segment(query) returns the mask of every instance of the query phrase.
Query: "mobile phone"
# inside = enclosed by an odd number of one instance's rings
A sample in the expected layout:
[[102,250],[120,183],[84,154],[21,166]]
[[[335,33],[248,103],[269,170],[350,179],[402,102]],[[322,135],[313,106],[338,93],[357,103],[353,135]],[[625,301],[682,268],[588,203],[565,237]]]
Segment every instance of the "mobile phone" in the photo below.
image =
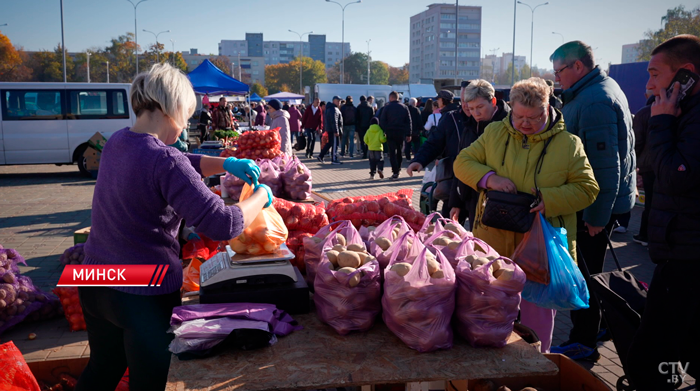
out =
[[700,76],[686,69],[680,68],[674,77],[666,91],[667,93],[667,97],[670,98],[672,94],[674,83],[679,82],[680,84],[680,91],[678,97],[678,102],[680,102],[686,97],[688,92],[692,90],[697,83]]

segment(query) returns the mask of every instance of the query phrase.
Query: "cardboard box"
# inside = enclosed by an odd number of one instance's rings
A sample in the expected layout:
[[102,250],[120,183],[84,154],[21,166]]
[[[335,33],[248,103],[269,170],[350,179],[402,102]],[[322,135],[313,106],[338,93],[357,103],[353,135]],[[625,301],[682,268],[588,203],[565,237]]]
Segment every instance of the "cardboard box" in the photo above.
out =
[[89,171],[96,171],[99,169],[99,165],[101,157],[101,152],[92,147],[88,147],[82,156],[86,158],[86,169]]
[[88,141],[88,145],[93,148],[97,149],[96,150],[101,152],[103,148],[107,141],[107,140],[100,132],[96,132]]

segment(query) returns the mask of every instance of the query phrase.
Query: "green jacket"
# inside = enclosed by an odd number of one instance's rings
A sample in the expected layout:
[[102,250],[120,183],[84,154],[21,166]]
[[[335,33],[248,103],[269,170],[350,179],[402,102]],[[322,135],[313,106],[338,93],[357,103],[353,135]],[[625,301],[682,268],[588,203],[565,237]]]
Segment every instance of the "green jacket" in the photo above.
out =
[[593,226],[601,227],[607,225],[612,214],[622,214],[630,211],[634,207],[636,183],[635,139],[632,123],[632,118],[626,97],[618,84],[597,67],[562,94],[563,106],[562,110],[567,130],[580,138],[595,174],[595,178],[600,187],[600,193],[595,202],[583,211],[583,220]]
[[480,192],[473,232],[475,236],[485,241],[503,256],[511,257],[524,235],[510,231],[491,228],[481,224],[485,191],[477,188],[477,184],[488,172],[493,171],[500,176],[508,178],[516,185],[518,191],[530,193],[535,186],[535,167],[542,152],[546,140],[551,139],[540,170],[537,174],[537,184],[540,189],[545,206],[545,217],[553,226],[566,228],[570,251],[575,261],[576,257],[575,243],[577,224],[576,212],[585,208],[592,204],[596,198],[599,188],[581,142],[579,138],[567,132],[561,112],[552,108],[548,128],[540,134],[527,137],[512,127],[510,113],[504,120],[489,124],[480,138],[459,153],[454,164],[454,175],[469,186]]
[[364,141],[368,146],[368,151],[383,151],[383,145],[387,140],[386,136],[384,132],[380,126],[376,124],[372,124],[366,132],[364,137]]

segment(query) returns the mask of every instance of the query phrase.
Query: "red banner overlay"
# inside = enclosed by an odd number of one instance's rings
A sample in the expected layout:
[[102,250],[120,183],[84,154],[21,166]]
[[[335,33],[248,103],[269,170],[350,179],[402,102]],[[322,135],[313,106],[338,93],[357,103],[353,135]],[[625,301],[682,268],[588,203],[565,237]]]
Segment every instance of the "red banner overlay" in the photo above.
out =
[[161,285],[169,266],[167,265],[66,265],[59,280],[57,286],[128,286],[144,286],[157,287]]

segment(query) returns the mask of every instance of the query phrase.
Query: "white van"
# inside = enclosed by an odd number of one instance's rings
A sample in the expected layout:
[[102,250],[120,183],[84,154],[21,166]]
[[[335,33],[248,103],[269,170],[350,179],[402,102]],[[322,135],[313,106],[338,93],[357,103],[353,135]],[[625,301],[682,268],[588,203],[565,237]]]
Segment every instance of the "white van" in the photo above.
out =
[[33,164],[68,164],[77,163],[81,172],[88,175],[83,157],[84,152],[88,145],[86,141],[98,131],[107,138],[119,129],[132,126],[136,117],[130,106],[129,98],[130,84],[104,83],[4,83],[0,84],[0,165]]
[[315,85],[315,96],[319,98],[322,101],[330,102],[333,96],[339,96],[344,100],[348,95],[353,97],[354,104],[356,106],[360,103],[359,98],[362,94],[367,97],[371,96],[375,96],[375,103],[381,101],[388,102],[388,94],[392,91],[391,86],[387,85],[346,84],[338,84],[323,83]]

